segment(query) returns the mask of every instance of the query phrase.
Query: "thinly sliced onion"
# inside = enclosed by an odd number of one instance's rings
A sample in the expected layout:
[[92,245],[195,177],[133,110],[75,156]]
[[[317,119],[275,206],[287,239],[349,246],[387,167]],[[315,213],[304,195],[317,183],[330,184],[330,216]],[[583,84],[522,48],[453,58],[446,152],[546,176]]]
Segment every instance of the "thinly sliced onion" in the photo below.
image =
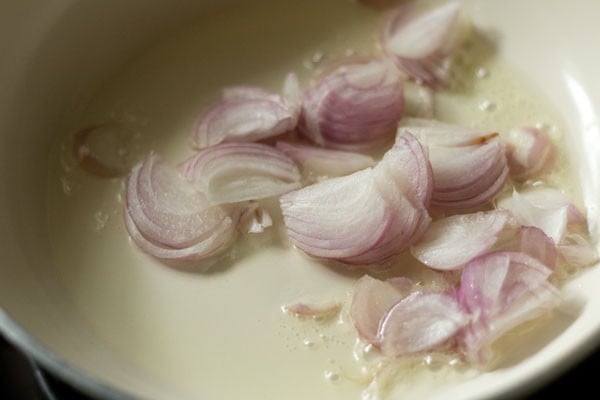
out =
[[171,263],[175,266],[179,264],[186,265],[191,262],[209,258],[227,249],[234,239],[231,219],[228,219],[206,238],[199,242],[186,247],[179,248],[175,248],[152,241],[139,230],[129,213],[125,213],[124,219],[127,230],[134,243],[145,253],[163,261]]
[[350,264],[360,264],[364,267],[379,263],[405,250],[419,237],[431,220],[423,203],[427,198],[431,180],[423,150],[416,141],[407,136],[407,146],[394,146],[384,157],[382,162],[372,169],[366,169],[347,176],[329,179],[282,196],[280,202],[289,236],[301,250],[315,257],[333,259]]
[[198,119],[191,140],[192,147],[202,149],[222,142],[241,141],[251,142],[279,135],[293,130],[297,124],[300,110],[299,89],[298,82],[295,74],[289,74],[284,84],[284,97],[257,87],[245,86],[225,88],[222,99],[211,106],[202,113]]
[[326,319],[331,318],[339,313],[341,309],[341,304],[336,302],[310,302],[303,301],[284,306],[283,310],[300,318]]
[[556,159],[556,150],[550,138],[542,131],[536,128],[530,127],[525,127],[511,130],[505,141],[508,145],[506,147],[506,151],[511,177],[518,181],[523,181],[541,176],[552,168]]
[[519,220],[524,225],[538,227],[557,244],[559,244],[567,231],[570,224],[578,226],[585,225],[586,221],[584,216],[565,194],[555,189],[546,187],[538,187],[521,192],[513,191],[512,196],[499,199],[497,203],[498,208],[510,210]]
[[404,106],[401,76],[389,62],[378,59],[359,57],[343,62],[339,62],[333,67],[327,68],[327,73],[323,73],[318,82],[305,93],[299,129],[306,138],[321,146],[350,151],[376,150],[392,139],[398,122],[402,115]]
[[83,129],[75,134],[73,141],[73,149],[75,157],[81,167],[88,172],[96,176],[110,178],[124,175],[128,172],[135,162],[134,155],[134,141],[136,134],[125,125],[117,123],[104,123]]
[[217,204],[239,202],[249,200],[255,200],[280,195],[300,187],[300,173],[295,163],[282,152],[268,145],[257,143],[235,143],[222,143],[200,151],[183,163],[181,167],[183,175],[200,187],[212,203]]
[[599,261],[600,257],[598,252],[598,248],[591,243],[583,235],[576,233],[567,233],[561,242],[558,246],[558,256],[561,261],[566,264],[572,269],[577,269],[591,266]]
[[357,281],[354,288],[350,310],[350,317],[360,337],[365,341],[372,344],[378,345],[378,332],[381,321],[390,308],[404,297],[408,295],[412,286],[412,282],[403,280],[401,286],[396,282],[392,283],[375,279],[368,275],[365,275]]
[[313,176],[327,176],[331,177],[347,175],[360,170],[373,166],[376,162],[372,157],[359,153],[328,149],[296,143],[282,141],[278,141],[276,147],[283,152],[301,166],[304,171]]
[[483,130],[427,118],[403,118],[399,125],[397,132],[397,137],[408,132],[412,134],[427,147],[431,146],[448,147],[461,147],[482,144],[498,136],[497,132]]
[[297,75],[293,72],[291,72],[285,77],[282,93],[283,99],[291,113],[294,118],[294,126],[296,125],[301,112],[303,99],[304,94],[300,86],[299,80]]
[[425,265],[438,270],[452,270],[461,268],[472,259],[489,251],[494,245],[505,228],[510,223],[511,215],[506,211],[490,211],[488,212],[479,212],[471,214],[455,215],[435,221],[431,224],[418,242],[411,247],[411,254]]
[[465,266],[458,291],[459,304],[476,318],[460,338],[462,348],[468,360],[478,363],[486,363],[491,357],[490,344],[505,332],[525,322],[540,316],[556,306],[560,299],[559,291],[547,281],[552,271],[534,258],[522,253],[501,251],[484,255],[473,260]]
[[457,48],[465,37],[469,27],[459,2],[454,1],[430,8],[418,7],[413,4],[400,6],[391,16],[384,26],[382,37],[382,46],[385,51],[396,63],[399,67],[416,80],[432,87],[439,87],[448,83],[453,56]]
[[432,208],[443,210],[464,211],[474,210],[491,202],[504,186],[509,172],[502,144],[497,133],[489,133],[435,121],[413,119],[408,122],[414,124],[402,126],[398,129],[397,138],[410,133],[417,137],[428,150],[429,158],[433,172],[434,186],[431,203]]
[[521,226],[517,236],[518,244],[514,250],[519,251],[536,259],[551,270],[555,269],[557,261],[557,247],[551,238],[546,235],[541,229],[531,226]]
[[274,224],[271,216],[268,211],[261,207],[258,203],[253,201],[248,203],[246,206],[241,207],[238,225],[238,230],[243,233],[261,233]]
[[401,196],[405,196],[418,208],[429,206],[434,188],[433,173],[427,152],[413,135],[406,133],[397,137],[393,147],[385,153],[382,159],[374,169],[380,190],[390,201]]
[[381,323],[378,333],[378,340],[383,354],[395,357],[426,351],[441,345],[453,338],[469,321],[469,317],[460,307],[455,297],[441,293],[433,293],[415,292],[396,303],[386,314]]
[[210,205],[204,195],[183,179],[177,170],[163,162],[158,155],[152,153],[145,160],[134,167],[127,180],[125,221],[129,232],[135,243],[144,251],[158,258],[166,260],[190,260],[208,257],[225,248],[235,238],[235,224],[231,215],[221,207]]

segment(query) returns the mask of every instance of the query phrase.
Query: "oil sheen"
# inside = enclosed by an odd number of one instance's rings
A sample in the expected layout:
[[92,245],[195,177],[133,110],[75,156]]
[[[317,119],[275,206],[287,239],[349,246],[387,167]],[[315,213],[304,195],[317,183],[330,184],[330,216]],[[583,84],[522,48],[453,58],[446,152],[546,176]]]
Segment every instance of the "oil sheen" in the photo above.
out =
[[[437,354],[403,361],[394,366],[382,366],[373,350],[356,342],[356,335],[346,313],[354,281],[363,273],[331,269],[302,255],[288,243],[275,200],[269,205],[275,220],[274,227],[261,235],[243,238],[206,273],[185,273],[174,270],[141,253],[129,239],[123,223],[124,178],[104,179],[87,174],[76,165],[71,152],[73,133],[88,126],[108,122],[122,123],[135,132],[135,150],[139,159],[153,149],[174,165],[193,154],[188,142],[195,120],[202,109],[218,98],[221,88],[239,84],[260,86],[278,91],[287,72],[297,71],[305,88],[314,70],[326,60],[357,52],[377,53],[378,30],[384,14],[345,0],[298,2],[263,0],[211,12],[189,27],[164,38],[134,58],[104,85],[79,115],[70,115],[56,148],[48,182],[48,226],[51,233],[55,272],[72,300],[100,337],[128,360],[185,395],[214,399],[342,399],[377,398],[389,391],[400,391],[406,396],[418,396],[473,377],[475,373],[449,355]],[[536,125],[544,128],[559,142],[564,133],[554,111],[491,53],[485,39],[475,32],[458,57],[454,86],[436,98],[438,119],[491,128],[504,134],[513,127]],[[340,315],[328,320],[302,320],[282,312],[282,306],[306,299],[344,304]],[[426,284],[435,284],[433,274],[406,265],[407,272]],[[555,185],[568,181],[564,162],[548,180]],[[565,188],[577,201],[576,186]]]

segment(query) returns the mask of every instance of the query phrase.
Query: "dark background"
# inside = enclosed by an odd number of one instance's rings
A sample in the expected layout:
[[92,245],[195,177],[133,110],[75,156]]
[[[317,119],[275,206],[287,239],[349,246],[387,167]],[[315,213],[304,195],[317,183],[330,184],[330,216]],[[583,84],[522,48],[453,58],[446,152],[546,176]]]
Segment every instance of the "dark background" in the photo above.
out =
[[[29,360],[13,347],[0,335],[0,398],[8,400],[16,399],[31,400],[47,400],[48,398],[39,387]],[[589,395],[597,392],[598,384],[597,371],[600,371],[600,349],[548,385],[520,399],[546,399],[555,396],[559,393],[573,393],[576,388],[578,393]],[[91,400],[90,398],[77,393],[64,384],[47,376],[51,388],[55,394],[54,398],[50,397],[50,400]]]

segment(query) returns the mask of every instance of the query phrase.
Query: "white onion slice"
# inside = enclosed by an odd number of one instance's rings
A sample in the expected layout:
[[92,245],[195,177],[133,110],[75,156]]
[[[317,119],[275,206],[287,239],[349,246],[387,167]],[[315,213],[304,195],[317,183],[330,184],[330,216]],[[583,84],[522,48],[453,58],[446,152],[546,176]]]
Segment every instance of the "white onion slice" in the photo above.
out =
[[305,172],[314,176],[330,176],[328,177],[343,176],[373,166],[376,161],[371,157],[363,154],[323,148],[290,142],[278,141],[275,146],[300,165]]
[[469,321],[469,317],[460,307],[455,297],[441,293],[433,293],[415,292],[396,303],[385,315],[379,328],[378,339],[381,345],[382,353],[388,356],[396,357],[430,350],[445,343],[454,337]]
[[202,149],[222,142],[241,141],[251,142],[279,135],[293,130],[297,124],[300,110],[299,87],[295,74],[289,74],[284,84],[284,97],[260,88],[249,86],[230,87],[223,90],[222,99],[206,109],[197,120],[191,140],[193,148]]
[[491,356],[490,344],[508,330],[545,313],[557,305],[560,299],[559,291],[547,281],[552,271],[534,258],[520,252],[495,252],[474,259],[464,268],[458,292],[458,298],[461,306],[476,318],[460,338],[461,344],[467,359],[476,363],[487,363]]
[[411,247],[411,254],[421,262],[431,268],[439,270],[450,270],[459,269],[474,258],[489,251],[497,241],[500,235],[510,221],[511,215],[506,211],[491,211],[460,215],[455,215],[432,222],[419,241]]
[[212,203],[217,204],[239,202],[249,200],[255,200],[280,195],[300,187],[300,173],[295,163],[281,151],[265,144],[240,142],[241,143],[222,143],[200,151],[183,163],[181,167],[183,175],[200,187]]
[[190,183],[186,182],[176,169],[165,163],[153,152],[145,160],[134,167],[127,180],[125,221],[131,237],[140,248],[151,255],[164,260],[191,260],[211,256],[228,245],[235,236],[235,225],[232,216],[223,208],[210,205],[204,195],[196,190]]
[[412,286],[411,282],[402,281],[402,286],[399,285],[397,281],[393,283],[376,279],[368,275],[365,275],[357,281],[354,288],[350,310],[350,317],[360,337],[365,341],[372,344],[378,345],[378,332],[381,321],[389,309],[395,304],[403,298],[408,295]]
[[316,83],[304,95],[303,108],[298,128],[306,138],[321,146],[350,151],[376,150],[392,139],[398,122],[402,115],[404,106],[401,76],[390,63],[378,59],[359,57],[343,62],[339,62],[333,67],[329,67]]
[[463,13],[459,2],[453,1],[429,8],[418,7],[413,4],[400,6],[391,16],[384,26],[382,37],[382,46],[385,51],[396,63],[399,67],[416,80],[432,87],[439,87],[448,83],[453,55],[465,36],[469,26]]
[[524,225],[538,227],[557,244],[559,244],[567,231],[570,224],[582,226],[586,224],[586,219],[578,209],[568,198],[568,197],[558,190],[546,187],[537,187],[532,189],[521,192],[513,191],[512,196],[499,199],[497,203],[498,208],[510,210],[518,219]]
[[525,127],[511,130],[505,140],[507,144],[506,151],[511,177],[518,181],[523,181],[541,176],[552,168],[556,159],[556,150],[550,138],[541,130],[531,127]]
[[431,203],[432,208],[443,210],[462,211],[474,210],[491,202],[504,186],[509,172],[502,144],[497,133],[489,133],[460,126],[436,121],[417,119],[411,119],[404,123],[411,125],[403,125],[398,129],[397,138],[410,133],[419,139],[423,145],[427,147],[429,158],[433,172],[434,186]]

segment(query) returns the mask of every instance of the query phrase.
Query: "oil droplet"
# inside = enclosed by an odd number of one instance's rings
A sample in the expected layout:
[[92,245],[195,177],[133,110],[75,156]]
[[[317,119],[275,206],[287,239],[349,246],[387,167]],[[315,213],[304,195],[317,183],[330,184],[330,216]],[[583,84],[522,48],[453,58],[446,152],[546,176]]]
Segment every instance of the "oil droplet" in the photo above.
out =
[[496,104],[488,99],[485,99],[479,103],[478,108],[482,111],[492,111],[496,109]]
[[426,355],[423,359],[424,364],[428,366],[431,366],[433,363],[433,357],[430,355]]
[[71,196],[73,193],[73,187],[71,183],[67,178],[63,176],[64,177],[60,177],[60,183],[63,193],[67,196]]
[[322,52],[318,51],[312,55],[311,60],[312,64],[316,66],[317,65],[318,65],[324,60],[325,56],[326,55]]
[[535,128],[546,132],[549,130],[550,126],[545,122],[538,122],[535,124]]
[[101,231],[105,228],[107,223],[109,219],[109,215],[101,211],[97,211],[94,215],[94,229],[97,233]]
[[339,380],[339,375],[332,371],[328,370],[324,372],[325,379],[326,379],[333,382]]
[[489,76],[489,72],[486,68],[482,67],[480,67],[478,68],[477,69],[475,74],[478,79],[483,79],[488,77]]
[[460,360],[457,358],[453,358],[447,363],[451,366],[456,366],[460,364]]

